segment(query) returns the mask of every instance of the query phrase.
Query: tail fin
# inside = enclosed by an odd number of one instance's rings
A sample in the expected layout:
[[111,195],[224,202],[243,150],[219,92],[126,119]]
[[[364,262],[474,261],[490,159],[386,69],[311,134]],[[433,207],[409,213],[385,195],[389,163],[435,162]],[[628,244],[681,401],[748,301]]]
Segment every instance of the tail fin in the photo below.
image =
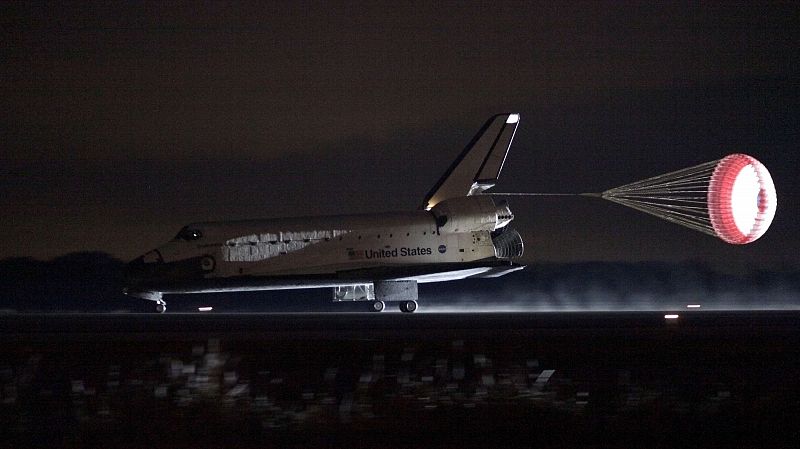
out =
[[420,208],[428,210],[439,202],[451,198],[471,195],[482,192],[494,186],[497,181],[518,125],[520,118],[519,114],[506,113],[493,116],[484,125],[468,145],[426,196]]

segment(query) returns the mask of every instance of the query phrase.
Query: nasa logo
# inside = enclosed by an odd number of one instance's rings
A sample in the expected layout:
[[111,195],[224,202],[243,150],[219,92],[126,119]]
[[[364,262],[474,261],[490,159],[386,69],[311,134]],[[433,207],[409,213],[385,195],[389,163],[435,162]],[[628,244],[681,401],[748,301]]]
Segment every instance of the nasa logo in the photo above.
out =
[[443,254],[446,252],[446,245],[441,245],[438,247],[438,251]]

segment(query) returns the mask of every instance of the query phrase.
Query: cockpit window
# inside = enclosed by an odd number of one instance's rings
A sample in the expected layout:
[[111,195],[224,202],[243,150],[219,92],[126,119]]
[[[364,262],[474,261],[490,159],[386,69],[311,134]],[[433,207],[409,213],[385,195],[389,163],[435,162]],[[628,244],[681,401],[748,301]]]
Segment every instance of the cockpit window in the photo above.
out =
[[177,240],[179,239],[189,241],[199,240],[202,236],[201,230],[191,228],[187,226],[187,227],[182,228],[175,238]]

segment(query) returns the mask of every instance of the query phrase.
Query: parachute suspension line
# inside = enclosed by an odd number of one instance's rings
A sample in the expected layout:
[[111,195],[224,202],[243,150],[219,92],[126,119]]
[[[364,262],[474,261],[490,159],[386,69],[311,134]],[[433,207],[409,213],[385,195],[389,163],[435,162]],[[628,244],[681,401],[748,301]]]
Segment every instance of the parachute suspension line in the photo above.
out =
[[710,217],[708,209],[708,186],[719,161],[712,161],[692,167],[652,177],[607,190],[601,194],[602,198],[640,211],[709,235],[716,235]]
[[664,174],[631,183],[612,189],[606,192],[617,191],[641,190],[653,188],[659,188],[684,184],[698,184],[705,180],[710,180],[719,161],[718,160]]

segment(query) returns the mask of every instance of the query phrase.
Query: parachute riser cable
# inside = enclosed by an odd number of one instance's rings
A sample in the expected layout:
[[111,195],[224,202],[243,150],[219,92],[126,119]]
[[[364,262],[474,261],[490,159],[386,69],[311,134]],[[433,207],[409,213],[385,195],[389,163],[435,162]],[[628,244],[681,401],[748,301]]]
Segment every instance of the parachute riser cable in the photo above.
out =
[[574,196],[597,197],[602,197],[602,193],[571,193],[529,192],[485,192],[483,193],[474,194],[477,196]]

